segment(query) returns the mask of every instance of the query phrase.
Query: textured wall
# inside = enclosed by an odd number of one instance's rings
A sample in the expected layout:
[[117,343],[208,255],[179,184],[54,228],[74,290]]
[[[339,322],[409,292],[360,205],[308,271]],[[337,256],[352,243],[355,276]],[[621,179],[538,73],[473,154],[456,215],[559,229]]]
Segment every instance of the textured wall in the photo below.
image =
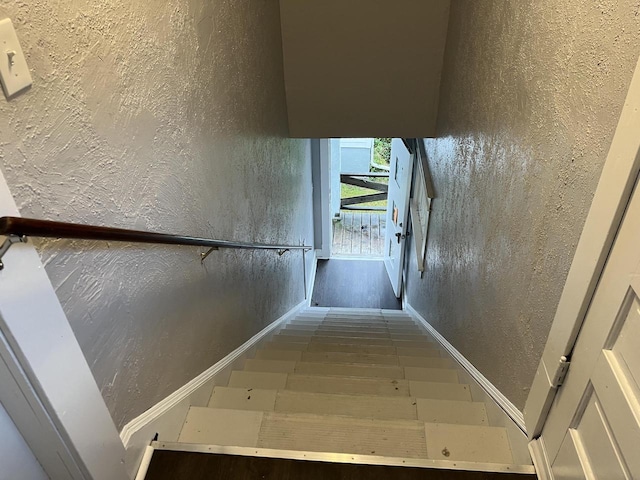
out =
[[[235,240],[297,243],[302,238],[312,241],[310,148],[307,141],[288,139],[277,0],[169,0],[161,2],[112,0],[0,1],[0,17],[12,17],[34,78],[33,88],[10,102],[0,98],[0,165],[24,216],[190,234]],[[214,252],[201,267],[198,248],[130,245],[98,242],[41,241],[36,243],[59,297],[118,427],[190,380],[303,299],[302,259],[298,252],[279,257],[274,253]]]
[[639,0],[491,1],[474,2],[457,0],[452,2],[438,121],[438,138],[426,141],[437,197],[433,203],[425,277],[420,280],[413,257],[409,259],[408,301],[519,407],[523,408],[588,210],[640,50],[640,4]]

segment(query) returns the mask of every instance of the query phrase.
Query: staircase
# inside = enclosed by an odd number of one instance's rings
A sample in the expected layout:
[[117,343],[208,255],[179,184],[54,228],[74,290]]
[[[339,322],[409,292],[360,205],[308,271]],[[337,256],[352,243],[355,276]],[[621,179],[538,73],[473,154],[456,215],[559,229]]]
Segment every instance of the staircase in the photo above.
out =
[[425,460],[445,468],[483,464],[478,470],[532,473],[532,466],[515,465],[509,436],[505,428],[490,424],[485,403],[472,400],[471,385],[459,382],[458,364],[405,312],[364,313],[308,308],[256,349],[254,357],[246,360],[243,369],[232,371],[227,386],[215,386],[207,407],[190,407],[178,443],[273,449],[286,458],[288,452],[317,452],[358,455],[363,463],[376,459],[373,463],[414,464]]

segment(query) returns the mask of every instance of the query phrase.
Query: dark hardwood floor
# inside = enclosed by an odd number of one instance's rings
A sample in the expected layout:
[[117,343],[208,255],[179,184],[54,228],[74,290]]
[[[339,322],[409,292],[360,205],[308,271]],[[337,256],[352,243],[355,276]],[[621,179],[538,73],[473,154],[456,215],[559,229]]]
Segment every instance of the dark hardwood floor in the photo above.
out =
[[401,301],[395,297],[390,281],[387,275],[383,261],[330,259],[331,260],[318,260],[316,278],[311,302],[311,306],[389,309],[402,309]]
[[493,473],[382,466],[359,465],[240,456],[184,452],[163,451],[155,450],[147,473],[146,480],[266,480],[535,480],[535,475],[524,475],[509,473]]

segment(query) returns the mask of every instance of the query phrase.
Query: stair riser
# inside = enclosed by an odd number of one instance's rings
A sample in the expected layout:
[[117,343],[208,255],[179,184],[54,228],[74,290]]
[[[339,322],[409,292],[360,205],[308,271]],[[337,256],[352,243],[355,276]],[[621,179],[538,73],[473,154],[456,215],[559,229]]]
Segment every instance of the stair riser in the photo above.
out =
[[301,331],[319,334],[326,332],[336,333],[339,332],[347,336],[352,335],[364,335],[377,334],[382,336],[385,335],[424,335],[421,330],[417,328],[413,329],[383,328],[367,328],[345,327],[332,327],[320,326],[320,327],[300,325],[289,325],[281,331]]
[[382,327],[390,326],[407,327],[413,327],[417,326],[416,323],[410,320],[394,320],[386,321],[388,320],[374,321],[339,320],[323,319],[306,319],[296,318],[291,321],[296,323],[313,325],[314,324],[337,325],[368,325]]
[[[340,352],[303,352],[300,360],[305,362],[322,363],[333,363],[348,364],[352,363],[359,364],[382,365],[393,365],[432,368],[455,368],[454,364],[450,359],[435,357],[401,357],[390,355],[347,354]],[[279,358],[277,359],[289,360],[289,358]]]
[[391,323],[395,322],[400,323],[411,323],[415,324],[415,321],[410,317],[372,317],[368,318],[346,317],[336,317],[328,316],[323,319],[326,321],[361,322],[387,322]]
[[[345,312],[340,312],[336,313],[330,312],[325,315],[325,319],[344,319],[355,320],[359,319],[366,320],[388,320],[392,321],[397,320],[413,321],[413,319],[410,315],[404,314],[379,313],[371,314],[352,314]],[[299,315],[303,317],[303,314]]]
[[362,332],[379,333],[390,333],[402,335],[425,335],[418,327],[414,328],[399,328],[395,327],[383,328],[363,327],[363,328],[351,326],[341,326],[343,327],[335,326],[328,326],[321,325],[317,327],[308,325],[287,325],[286,330],[299,330],[321,332],[356,332],[360,335]]
[[244,371],[275,373],[291,373],[311,375],[368,377],[378,378],[403,379],[436,382],[459,383],[456,370],[446,368],[418,367],[386,365],[368,365],[328,363],[305,362],[270,360],[249,359],[245,361]]
[[399,365],[398,357],[393,355],[382,355],[360,354],[356,354],[337,352],[303,352],[301,360],[305,362],[320,363],[360,364],[381,365]]
[[364,330],[333,331],[324,331],[320,332],[294,329],[295,328],[287,327],[279,332],[279,335],[307,335],[348,337],[367,338],[375,339],[380,338],[391,338],[391,334],[387,332],[372,332]]
[[432,423],[440,423],[478,425],[487,425],[488,421],[484,404],[475,402],[448,400],[439,400],[409,397],[391,396],[371,396],[299,392],[288,390],[272,390],[224,387],[215,387],[208,408],[218,408],[255,411],[271,411],[287,413],[301,413],[323,415],[340,415],[359,418],[370,418],[384,420],[420,420]]
[[272,342],[295,343],[324,343],[350,345],[361,345],[394,346],[406,348],[432,348],[438,344],[427,340],[413,341],[386,339],[375,339],[347,337],[327,337],[311,336],[277,335],[272,338]]
[[390,332],[376,333],[365,331],[333,331],[329,330],[315,331],[310,331],[291,329],[287,328],[282,330],[277,334],[280,336],[311,336],[354,338],[367,339],[386,339],[412,341],[429,341],[427,336],[417,334],[409,334]]
[[399,329],[401,330],[410,329],[422,331],[420,326],[413,324],[382,323],[378,324],[372,323],[362,323],[340,322],[311,322],[295,321],[288,322],[288,326],[299,326],[307,328],[315,327],[317,328],[321,327],[328,328],[344,328],[364,330],[374,329],[375,330]]
[[441,357],[441,352],[434,342],[420,348],[408,348],[391,346],[369,345],[356,345],[333,343],[306,343],[284,342],[275,342],[271,341],[266,343],[261,347],[266,350],[288,350],[302,352],[325,352],[348,353],[376,354],[379,355],[394,355],[424,357]]
[[344,377],[313,375],[266,373],[258,372],[233,371],[229,383],[230,387],[276,390],[286,390],[315,393],[380,396],[400,396],[433,399],[464,401],[472,402],[469,385],[464,384],[416,381],[410,381],[402,379],[387,379],[359,377]]
[[419,420],[394,420],[364,419],[330,415],[294,414],[275,412],[259,412],[193,407],[189,411],[179,439],[179,442],[260,448],[383,456],[401,458],[413,458],[509,464],[513,462],[506,429],[495,427],[425,423]]

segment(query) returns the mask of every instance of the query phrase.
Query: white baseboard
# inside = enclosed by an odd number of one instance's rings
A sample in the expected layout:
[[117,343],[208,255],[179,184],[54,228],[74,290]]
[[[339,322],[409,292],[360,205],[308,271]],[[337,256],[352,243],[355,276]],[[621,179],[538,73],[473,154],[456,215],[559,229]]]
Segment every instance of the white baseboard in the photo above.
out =
[[412,315],[418,322],[424,326],[427,330],[442,346],[460,365],[483,389],[493,400],[513,421],[522,432],[526,435],[526,428],[523,413],[496,387],[468,360],[452,345],[431,325],[408,303],[406,305],[406,311]]
[[144,452],[156,435],[160,441],[173,442],[177,440],[190,406],[206,406],[215,385],[227,384],[232,369],[242,368],[245,359],[253,353],[257,344],[276,333],[282,328],[303,308],[307,307],[306,299],[294,307],[214,365],[173,393],[125,425],[120,433],[120,437],[126,449],[125,464],[128,473],[132,479],[140,465]]
[[318,259],[317,250],[313,250],[313,261],[309,279],[307,291],[306,296],[306,306],[311,306],[312,296],[314,290],[315,282],[317,271],[317,267]]

